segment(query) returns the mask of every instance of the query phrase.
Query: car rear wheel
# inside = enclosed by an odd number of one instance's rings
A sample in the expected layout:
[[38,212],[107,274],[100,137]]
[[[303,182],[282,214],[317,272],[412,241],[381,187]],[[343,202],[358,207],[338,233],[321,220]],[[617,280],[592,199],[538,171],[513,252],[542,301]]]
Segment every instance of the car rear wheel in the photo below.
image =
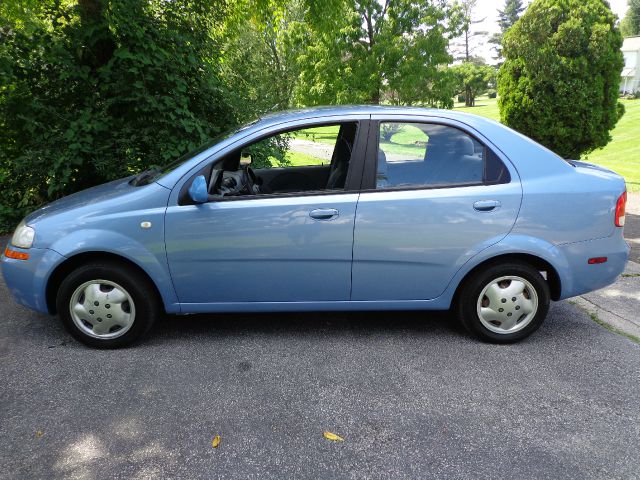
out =
[[483,340],[496,343],[510,343],[518,341],[528,336],[540,327],[546,317],[550,301],[549,287],[540,273],[528,264],[520,263],[506,263],[493,265],[472,275],[465,283],[458,297],[457,316],[468,331]]
[[127,345],[138,339],[148,331],[159,314],[159,302],[155,290],[146,277],[133,269],[119,264],[92,263],[78,268],[66,277],[60,286],[57,297],[57,309],[62,322],[71,335],[89,346],[103,348],[113,348]]

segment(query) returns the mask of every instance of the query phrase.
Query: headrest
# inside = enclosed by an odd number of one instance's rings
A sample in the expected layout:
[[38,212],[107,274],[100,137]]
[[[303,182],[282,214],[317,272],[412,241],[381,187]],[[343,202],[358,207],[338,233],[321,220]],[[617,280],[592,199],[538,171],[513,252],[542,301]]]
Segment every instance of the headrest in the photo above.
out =
[[387,171],[387,167],[386,156],[383,150],[379,149],[378,152],[377,170],[378,174],[385,174]]
[[473,142],[471,138],[464,133],[460,132],[459,134],[451,136],[448,143],[451,151],[457,155],[466,155],[473,156],[475,152]]

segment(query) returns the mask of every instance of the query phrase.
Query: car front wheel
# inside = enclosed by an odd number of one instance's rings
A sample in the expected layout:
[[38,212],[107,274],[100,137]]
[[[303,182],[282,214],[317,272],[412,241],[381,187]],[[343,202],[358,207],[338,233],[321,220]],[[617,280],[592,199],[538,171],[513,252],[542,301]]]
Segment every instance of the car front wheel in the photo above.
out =
[[539,272],[528,264],[520,263],[509,263],[507,264],[496,264],[474,274],[468,279],[458,297],[457,314],[460,321],[470,333],[486,341],[497,343],[510,343],[518,341],[528,336],[540,327],[546,317],[550,301],[550,296],[548,284]]
[[159,304],[155,291],[147,279],[137,271],[123,265],[112,265],[105,262],[85,265],[75,270],[67,276],[60,286],[57,297],[57,310],[66,329],[78,340],[92,347],[111,348],[127,345],[138,339],[149,330],[159,313]]

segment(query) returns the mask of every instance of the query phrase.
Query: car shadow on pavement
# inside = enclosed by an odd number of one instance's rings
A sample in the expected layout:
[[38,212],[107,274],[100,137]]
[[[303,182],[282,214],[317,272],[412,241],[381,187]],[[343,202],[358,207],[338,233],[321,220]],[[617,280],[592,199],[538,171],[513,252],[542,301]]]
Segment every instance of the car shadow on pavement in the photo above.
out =
[[459,335],[465,331],[449,312],[421,311],[380,311],[376,312],[298,312],[274,313],[212,314],[186,315],[184,316],[170,315],[161,318],[145,341],[161,341],[184,337],[226,337],[247,334],[262,334],[278,336],[300,335],[323,336],[341,335],[346,332],[357,335],[372,336],[378,333],[399,333],[432,334],[437,332],[447,335]]
[[[186,343],[204,346],[238,340],[244,336],[254,340],[267,337],[272,341],[290,342],[295,339],[305,338],[311,341],[332,341],[346,337],[364,340],[379,338],[420,338],[428,342],[452,341],[457,344],[483,344],[470,335],[451,313],[444,311],[387,311],[383,312],[307,312],[230,314],[166,315],[160,318],[149,333],[130,347],[154,350],[158,347],[177,347]],[[43,342],[48,348],[87,349],[67,334],[57,318],[37,315],[20,330],[29,341]],[[566,302],[552,305],[548,320],[534,336],[520,343],[556,342],[565,336],[580,338],[589,336],[581,322],[557,322],[554,317],[560,312],[568,311],[575,315],[580,310]],[[0,354],[5,349],[0,341]],[[593,323],[592,328],[602,328]]]

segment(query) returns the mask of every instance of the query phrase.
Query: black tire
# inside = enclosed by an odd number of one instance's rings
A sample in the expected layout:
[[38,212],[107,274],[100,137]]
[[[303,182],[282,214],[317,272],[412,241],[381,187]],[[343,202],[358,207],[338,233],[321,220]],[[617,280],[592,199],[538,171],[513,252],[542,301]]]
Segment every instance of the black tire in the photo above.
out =
[[[507,263],[496,263],[473,273],[464,283],[457,297],[457,303],[454,307],[456,316],[468,332],[484,341],[503,344],[517,342],[529,336],[541,326],[547,316],[550,300],[549,286],[538,270],[528,264],[511,261]],[[479,298],[485,287],[504,277],[518,277],[525,280],[528,284],[522,294],[525,303],[528,294],[532,299],[534,293],[529,291],[533,287],[537,301],[537,309],[530,315],[525,316],[521,325],[515,324],[513,332],[507,331],[500,333],[492,330],[485,326],[478,313],[478,306]],[[513,298],[500,298],[498,302],[505,302],[497,307],[511,310],[504,314],[524,315],[515,309],[521,299],[511,301]],[[490,322],[485,319],[485,323],[497,330],[501,329],[500,319]],[[489,298],[483,294],[481,307],[493,307]],[[496,284],[499,288],[508,288],[510,280],[508,279]]]
[[[147,277],[131,267],[117,262],[105,261],[99,261],[84,265],[71,272],[62,282],[57,292],[56,303],[58,314],[66,330],[75,338],[86,345],[97,348],[116,348],[128,345],[139,339],[148,332],[161,312],[161,302],[155,289]],[[112,338],[95,338],[97,334],[90,331],[94,328],[90,323],[81,319],[73,320],[80,315],[71,313],[71,301],[77,289],[85,284],[99,280],[108,282],[121,288],[128,297],[126,301],[119,304],[114,303],[113,310],[104,310],[113,308],[107,301],[91,310],[91,321],[102,320],[101,318],[93,318],[93,315],[108,314],[121,315],[128,310],[130,315],[133,311],[132,318],[124,333],[117,333],[124,328],[115,324],[112,328],[116,332],[105,332],[102,336],[119,335]],[[103,289],[113,288],[112,285],[101,284],[99,288],[102,293]],[[80,294],[80,300],[85,301],[84,294]],[[86,327],[77,325],[76,320]]]

